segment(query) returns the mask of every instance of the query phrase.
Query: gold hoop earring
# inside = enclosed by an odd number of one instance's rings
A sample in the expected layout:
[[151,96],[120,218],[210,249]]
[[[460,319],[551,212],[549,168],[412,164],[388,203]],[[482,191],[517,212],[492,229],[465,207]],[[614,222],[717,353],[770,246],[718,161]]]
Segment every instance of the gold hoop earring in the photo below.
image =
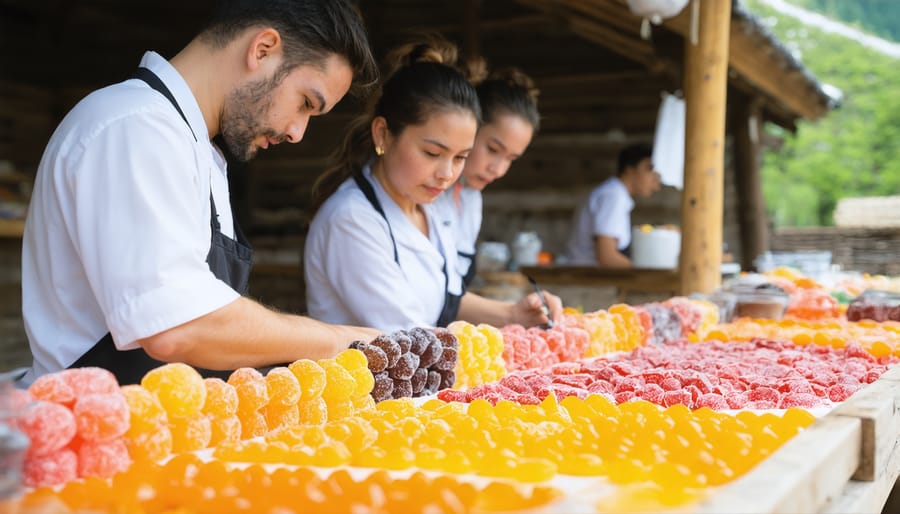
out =
[[378,146],[375,147],[375,152],[377,156],[381,156],[384,155],[384,151],[382,147]]

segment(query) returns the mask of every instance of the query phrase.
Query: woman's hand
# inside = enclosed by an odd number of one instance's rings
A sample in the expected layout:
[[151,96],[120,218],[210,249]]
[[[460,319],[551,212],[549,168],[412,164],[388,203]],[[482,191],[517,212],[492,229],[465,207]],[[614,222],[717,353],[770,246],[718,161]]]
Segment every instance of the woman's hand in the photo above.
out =
[[553,321],[554,325],[559,323],[562,319],[563,308],[561,299],[557,296],[545,291],[543,293],[550,311],[548,317],[544,313],[544,307],[540,297],[535,293],[531,293],[518,302],[512,305],[512,315],[513,323],[517,323],[527,327],[547,324],[549,320]]

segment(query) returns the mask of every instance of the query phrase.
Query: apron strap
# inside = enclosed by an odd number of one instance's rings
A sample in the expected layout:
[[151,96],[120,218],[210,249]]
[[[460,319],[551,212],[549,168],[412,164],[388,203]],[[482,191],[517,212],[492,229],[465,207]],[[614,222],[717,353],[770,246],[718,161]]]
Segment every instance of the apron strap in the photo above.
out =
[[143,67],[138,67],[129,78],[142,80],[155,90],[167,98],[177,111],[188,127],[196,143],[198,140],[188,120],[171,92],[158,76],[150,70]]
[[354,173],[353,178],[359,188],[373,207],[382,217],[388,225],[389,234],[392,242],[394,262],[399,265],[398,251],[396,243],[390,223],[376,195],[372,184],[360,173]]

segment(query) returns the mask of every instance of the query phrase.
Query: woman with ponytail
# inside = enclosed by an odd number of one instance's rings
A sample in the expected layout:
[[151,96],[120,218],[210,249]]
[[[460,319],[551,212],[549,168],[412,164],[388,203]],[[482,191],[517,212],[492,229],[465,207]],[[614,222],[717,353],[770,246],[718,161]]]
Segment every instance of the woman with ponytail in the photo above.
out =
[[[547,323],[548,317],[542,313],[540,298],[533,293],[516,304],[491,300],[467,292],[459,272],[454,231],[444,226],[432,202],[456,182],[473,148],[482,113],[476,89],[470,81],[474,72],[457,67],[457,49],[445,40],[433,40],[404,46],[391,53],[389,73],[367,112],[353,123],[332,167],[322,175],[315,185],[313,203],[317,210],[309,229],[304,256],[308,314],[323,321],[345,320],[386,331],[422,326],[445,326],[456,319],[499,326],[514,323],[530,326]],[[547,294],[554,322],[561,316],[561,304],[558,298]]]
[[482,192],[485,187],[506,174],[512,162],[520,157],[526,150],[539,126],[540,118],[537,106],[538,91],[530,77],[514,67],[495,71],[484,81],[476,86],[483,120],[459,181],[439,197],[435,203],[443,224],[452,227],[456,236],[458,269],[466,285],[470,284],[476,273],[475,260],[475,246],[482,224]]

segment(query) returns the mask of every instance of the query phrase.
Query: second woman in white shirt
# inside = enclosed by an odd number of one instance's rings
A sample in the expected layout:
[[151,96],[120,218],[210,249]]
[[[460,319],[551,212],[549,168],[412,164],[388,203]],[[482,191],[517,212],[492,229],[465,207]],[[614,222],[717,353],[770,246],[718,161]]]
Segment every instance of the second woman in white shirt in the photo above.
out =
[[[473,86],[456,66],[456,48],[445,42],[431,42],[409,45],[394,52],[397,65],[385,81],[370,113],[359,119],[349,131],[336,165],[322,176],[315,187],[314,204],[320,206],[310,226],[304,257],[308,314],[325,322],[343,320],[388,331],[416,326],[444,326],[455,319],[501,326],[512,323],[530,326],[546,323],[549,319],[542,313],[540,298],[534,293],[515,303],[495,301],[466,292],[456,261],[457,251],[453,231],[444,226],[431,203],[457,180],[472,149],[482,112]],[[561,301],[547,293],[551,319],[557,322],[561,315]]]

